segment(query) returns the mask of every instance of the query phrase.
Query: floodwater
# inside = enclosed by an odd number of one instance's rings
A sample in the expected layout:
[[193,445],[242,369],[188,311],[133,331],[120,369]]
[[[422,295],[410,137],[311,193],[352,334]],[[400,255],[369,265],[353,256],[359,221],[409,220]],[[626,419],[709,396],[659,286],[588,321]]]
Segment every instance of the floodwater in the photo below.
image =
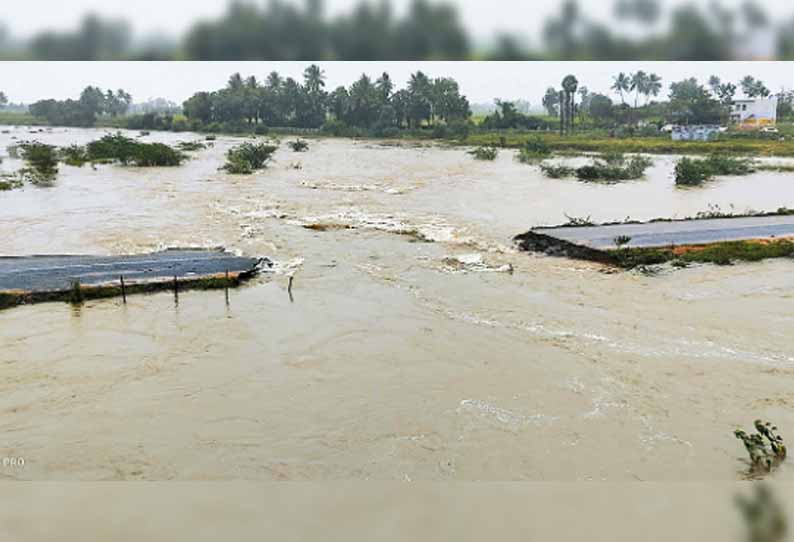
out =
[[[760,417],[775,422],[785,437],[794,432],[794,261],[780,260],[721,267],[707,265],[649,275],[636,272],[610,272],[596,264],[515,252],[510,238],[534,226],[560,224],[570,215],[600,221],[693,215],[717,204],[723,211],[768,210],[794,205],[793,175],[769,172],[717,180],[700,189],[676,189],[671,178],[674,157],[657,157],[646,179],[609,186],[543,178],[536,167],[519,164],[507,150],[494,162],[476,162],[461,149],[333,139],[313,140],[307,153],[294,153],[283,143],[269,169],[251,176],[232,176],[218,171],[225,151],[241,140],[223,137],[179,168],[62,167],[55,186],[0,192],[0,254],[125,254],[188,246],[222,246],[245,255],[270,257],[275,270],[232,292],[227,306],[223,292],[183,292],[177,304],[169,293],[89,302],[77,309],[65,304],[26,306],[0,312],[0,456],[24,459],[24,465],[0,466],[0,478],[47,480],[166,479],[355,480],[732,481],[746,477],[745,451],[732,432]],[[15,137],[62,145],[97,139],[103,131],[55,129],[35,135],[20,127],[0,136],[0,155]],[[197,134],[153,134],[144,140],[172,142],[199,139]],[[794,482],[794,469],[783,465],[772,478]],[[0,168],[11,172],[20,162],[6,157]],[[292,300],[286,289],[293,275]]]

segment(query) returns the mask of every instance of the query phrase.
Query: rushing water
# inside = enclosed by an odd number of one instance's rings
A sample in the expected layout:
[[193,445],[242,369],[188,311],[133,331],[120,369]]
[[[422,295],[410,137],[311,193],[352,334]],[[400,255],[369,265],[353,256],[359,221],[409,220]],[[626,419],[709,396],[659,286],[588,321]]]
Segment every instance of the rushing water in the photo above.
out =
[[[794,261],[781,260],[724,267],[700,266],[648,276],[634,272],[609,273],[599,265],[515,252],[510,238],[534,225],[564,223],[566,214],[599,221],[693,215],[717,204],[724,210],[768,210],[794,205],[792,174],[766,173],[717,180],[699,189],[676,189],[671,178],[674,157],[657,157],[646,179],[609,186],[548,179],[504,150],[495,162],[476,162],[461,149],[343,140],[313,140],[307,153],[294,153],[282,144],[270,168],[249,177],[219,173],[225,151],[240,140],[223,137],[179,168],[62,167],[55,186],[0,192],[0,254],[69,253],[121,254],[177,246],[219,246],[276,261],[276,270],[232,292],[228,307],[223,292],[183,292],[177,305],[168,293],[89,302],[77,309],[64,304],[28,306],[0,312],[0,456],[24,457],[24,467],[0,467],[0,477],[35,479],[121,479],[644,480],[735,480],[743,477],[745,452],[731,431],[760,417],[776,422],[785,436],[794,431],[794,340]],[[33,135],[21,127],[0,135],[0,153],[17,138],[63,145],[98,138],[103,131],[56,129]],[[196,140],[197,134],[153,134],[143,139],[170,142]],[[794,481],[794,470],[784,467],[774,477]],[[7,156],[0,168],[9,172],[21,164]],[[293,299],[287,293],[288,276],[294,276]]]

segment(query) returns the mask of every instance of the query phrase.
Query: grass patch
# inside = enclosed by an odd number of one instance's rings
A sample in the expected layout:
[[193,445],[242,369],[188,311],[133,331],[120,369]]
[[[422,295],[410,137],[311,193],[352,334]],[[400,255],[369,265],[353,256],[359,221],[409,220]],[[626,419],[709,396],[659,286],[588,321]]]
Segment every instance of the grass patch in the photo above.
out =
[[498,155],[498,149],[494,147],[479,147],[469,151],[466,153],[470,155],[477,160],[488,161],[492,161],[496,159]]
[[[722,139],[710,142],[690,141],[672,141],[668,135],[648,137],[633,137],[621,138],[585,133],[562,137],[555,133],[535,134],[532,139],[540,141],[550,152],[567,154],[588,152],[597,153],[649,154],[707,155],[715,153],[725,153],[744,156],[767,156],[794,157],[794,139],[787,139],[783,141],[758,138],[738,139]],[[466,141],[468,145],[499,146],[519,149],[527,143],[527,132],[483,132],[470,134]]]
[[710,263],[720,265],[729,265],[737,261],[747,261],[754,262],[772,258],[794,257],[794,241],[787,239],[777,239],[773,240],[753,240],[720,242],[707,245],[698,245],[686,247],[646,248],[626,248],[613,251],[613,256],[620,267],[631,268],[643,265],[652,265],[666,263],[674,260],[686,263]]
[[233,174],[250,174],[254,172],[265,168],[277,149],[277,146],[270,145],[263,143],[253,143],[247,142],[233,148],[227,152],[227,161],[221,169]]

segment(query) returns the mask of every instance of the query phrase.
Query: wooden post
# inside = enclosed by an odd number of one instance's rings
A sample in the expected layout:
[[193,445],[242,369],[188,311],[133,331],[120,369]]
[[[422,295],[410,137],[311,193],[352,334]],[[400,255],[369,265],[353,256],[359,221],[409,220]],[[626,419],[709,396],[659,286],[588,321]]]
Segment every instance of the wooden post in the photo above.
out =
[[176,274],[173,279],[173,284],[175,300],[178,304],[178,282]]
[[229,303],[229,273],[228,268],[225,273],[225,298],[226,304],[228,307]]
[[288,289],[288,294],[291,302],[295,302],[294,301],[292,293],[292,289],[294,277],[295,276],[291,275],[289,276]]
[[125,284],[124,279],[122,274],[120,278],[121,289],[123,302],[125,304],[127,303],[126,294]]

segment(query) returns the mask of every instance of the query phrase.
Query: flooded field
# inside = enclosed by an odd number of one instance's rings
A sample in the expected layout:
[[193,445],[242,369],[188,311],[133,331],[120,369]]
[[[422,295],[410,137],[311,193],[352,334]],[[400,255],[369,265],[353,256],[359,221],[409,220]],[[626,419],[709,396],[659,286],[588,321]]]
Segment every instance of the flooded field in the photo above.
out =
[[[0,477],[45,480],[165,479],[670,481],[737,480],[745,476],[744,449],[731,432],[760,418],[774,420],[785,437],[794,433],[794,277],[794,261],[781,260],[726,266],[699,266],[647,276],[637,272],[610,273],[600,265],[515,252],[511,238],[533,226],[565,223],[567,215],[599,221],[691,216],[714,205],[737,212],[794,207],[794,174],[764,172],[713,181],[702,188],[676,189],[671,175],[675,157],[658,156],[646,179],[608,186],[544,178],[536,167],[519,164],[507,150],[494,162],[476,162],[461,149],[333,139],[311,140],[309,152],[295,153],[282,144],[270,168],[249,177],[219,173],[225,151],[241,140],[221,136],[212,148],[193,152],[183,167],[155,169],[62,166],[54,187],[0,191],[0,255],[145,253],[168,247],[223,246],[241,254],[273,258],[275,270],[232,292],[228,306],[222,292],[187,292],[176,303],[169,293],[90,302],[77,309],[65,304],[28,306],[0,312],[0,456],[24,458],[24,466],[0,468]],[[55,129],[35,135],[20,127],[0,136],[0,156],[15,140],[32,139],[58,145],[90,142],[104,131]],[[146,141],[193,141],[200,135],[154,133]],[[794,470],[784,464],[772,478],[794,482]],[[21,163],[4,155],[0,171],[13,171]],[[291,299],[287,291],[288,276],[295,276]]]

